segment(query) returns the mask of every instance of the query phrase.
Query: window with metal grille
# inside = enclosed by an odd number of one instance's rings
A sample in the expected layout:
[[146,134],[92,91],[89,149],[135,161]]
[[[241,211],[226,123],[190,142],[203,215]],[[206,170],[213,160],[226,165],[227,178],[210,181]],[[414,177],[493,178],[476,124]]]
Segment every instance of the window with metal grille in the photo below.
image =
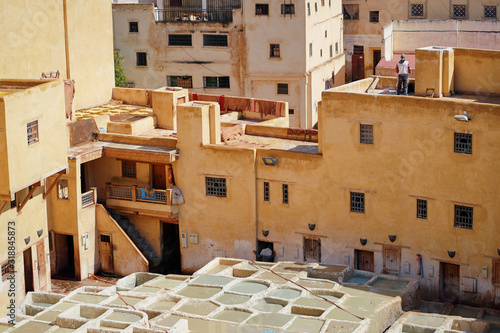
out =
[[206,195],[209,196],[226,197],[226,179],[224,178],[206,177]]
[[335,44],[335,54],[338,54],[339,50],[339,46],[338,48],[339,45],[337,41]]
[[369,16],[370,23],[371,22],[375,22],[373,23],[379,22],[379,11],[370,11]]
[[329,5],[331,8],[331,0],[329,0]]
[[311,260],[315,260],[319,262],[321,261],[321,240],[319,239],[315,239],[305,238],[304,236],[304,261]]
[[281,14],[285,14],[283,15],[290,14],[295,14],[295,11],[294,4],[281,4]]
[[351,197],[350,204],[351,208],[351,212],[357,212],[364,213],[365,209],[364,210],[365,206],[364,193],[352,192],[350,193]]
[[288,84],[284,83],[278,83],[277,86],[277,94],[283,94],[287,95],[288,93]]
[[27,125],[27,137],[28,145],[31,145],[35,143],[39,142],[38,129],[38,120],[34,120],[36,121],[29,122]]
[[424,4],[411,4],[410,13],[410,17],[423,17],[424,15]]
[[111,237],[112,236],[108,235],[101,234],[100,236],[100,240],[101,242],[110,243],[111,241]]
[[313,54],[313,46],[311,42],[309,45],[309,56],[312,56]]
[[330,53],[330,57],[333,57],[333,45],[330,45],[329,49]]
[[456,18],[465,18],[466,16],[466,5],[453,5],[453,17]]
[[256,4],[255,7],[255,15],[269,15],[269,5],[267,4]]
[[468,154],[472,154],[472,134],[460,133],[454,133],[454,152],[457,153]]
[[229,76],[224,76],[216,77],[218,76],[210,77],[212,76],[208,77],[204,77],[204,88],[230,88],[230,81]]
[[58,199],[69,199],[69,196],[68,181],[63,179],[61,180],[59,180],[57,184],[58,195]]
[[484,5],[484,18],[497,18],[497,7],[494,5]]
[[169,34],[168,39],[168,45],[171,46],[192,46],[192,35],[188,34]]
[[315,2],[315,10],[317,13],[318,9],[317,2]]
[[294,109],[293,108],[288,110],[290,111],[289,112],[288,111],[289,115],[293,115],[294,113]]
[[131,178],[136,178],[136,163],[134,162],[130,162],[122,161],[122,177]]
[[170,0],[169,3],[170,7],[182,7],[182,0]]
[[307,11],[308,15],[311,15],[310,3],[307,3]]
[[280,58],[280,44],[270,44],[270,57],[273,58]]
[[472,229],[473,225],[473,207],[464,206],[460,205],[455,205],[455,216],[454,220],[455,220],[454,226],[457,227],[461,228]]
[[359,5],[357,4],[344,4],[343,7],[343,12],[344,20],[358,20],[359,18]]
[[203,45],[206,46],[227,47],[228,47],[228,40],[227,35],[219,34],[204,34],[203,37]]
[[13,264],[15,262],[13,261],[8,260],[7,262],[1,265],[2,275],[2,281],[4,281],[10,278],[11,276],[11,275],[15,274],[15,268]]
[[417,199],[417,218],[422,219],[427,219],[427,200],[419,199]]
[[264,201],[269,202],[270,200],[270,186],[269,182],[264,182],[264,187],[263,191],[264,195]]
[[192,82],[192,76],[167,76],[167,86],[174,87],[191,88],[193,87]]
[[360,143],[365,144],[373,144],[373,125],[361,124],[360,125]]
[[354,45],[353,48],[353,53],[356,54],[363,54],[364,52],[364,46],[362,45]]
[[284,205],[289,203],[289,191],[288,184],[283,184],[282,187],[282,197]]
[[137,33],[139,32],[138,23],[139,22],[129,22],[129,33]]
[[147,53],[145,52],[137,52],[136,55],[136,65],[139,66],[147,66]]

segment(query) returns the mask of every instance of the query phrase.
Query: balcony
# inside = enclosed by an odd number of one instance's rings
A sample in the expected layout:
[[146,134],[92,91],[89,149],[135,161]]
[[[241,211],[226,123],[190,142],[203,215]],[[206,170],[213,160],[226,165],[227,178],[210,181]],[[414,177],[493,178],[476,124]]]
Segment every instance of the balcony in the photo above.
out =
[[82,203],[82,208],[84,208],[92,205],[96,203],[97,201],[97,190],[96,188],[92,188],[90,191],[86,192],[81,195]]
[[136,214],[143,215],[152,216],[170,219],[176,219],[178,211],[177,206],[172,204],[173,189],[168,189],[164,190],[158,189],[151,189],[144,187],[118,185],[107,183],[106,186],[106,204],[107,208],[132,212]]

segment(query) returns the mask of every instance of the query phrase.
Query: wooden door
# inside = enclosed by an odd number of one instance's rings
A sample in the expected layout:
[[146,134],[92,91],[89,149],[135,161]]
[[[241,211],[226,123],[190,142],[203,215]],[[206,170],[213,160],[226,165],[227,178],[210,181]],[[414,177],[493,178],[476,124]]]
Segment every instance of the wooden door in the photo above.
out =
[[43,291],[46,290],[47,281],[46,270],[46,259],[44,247],[44,243],[43,241],[37,244],[37,265],[38,271],[39,287],[39,291]]
[[400,274],[401,252],[401,248],[396,246],[390,246],[386,245],[383,247],[384,259],[384,274],[398,275]]
[[381,50],[373,50],[373,73],[375,76],[376,72],[376,67],[379,62],[381,59]]
[[500,261],[494,261],[493,264],[493,268],[492,281],[494,285],[495,289],[495,305],[500,305]]
[[449,302],[454,302],[458,301],[460,288],[460,266],[455,264],[440,262],[440,297],[442,301]]
[[101,271],[107,273],[114,273],[113,254],[113,248],[110,234],[100,234],[99,250],[100,256],[100,263]]
[[364,55],[362,54],[353,54],[352,57],[352,81],[354,81],[364,79],[365,75],[364,74]]
[[359,250],[355,250],[355,267],[356,269],[365,271],[374,272],[374,252],[370,251]]
[[155,164],[154,166],[153,164],[153,187],[156,189],[166,189],[167,180],[166,175],[166,166],[164,165],[159,165]]
[[304,238],[304,250],[303,248],[304,256],[304,260],[312,260],[320,262],[321,260],[321,239],[314,239]]

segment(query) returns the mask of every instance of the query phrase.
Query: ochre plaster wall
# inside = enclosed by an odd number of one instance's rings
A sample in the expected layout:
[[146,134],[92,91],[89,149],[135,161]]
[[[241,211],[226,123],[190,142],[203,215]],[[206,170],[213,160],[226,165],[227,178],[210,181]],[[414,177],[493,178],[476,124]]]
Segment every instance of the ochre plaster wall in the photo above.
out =
[[500,75],[500,66],[498,66],[500,59],[500,51],[456,48],[455,51],[455,61],[454,68],[455,90],[460,91],[474,93],[489,93],[498,94],[500,91],[500,80],[498,79]]

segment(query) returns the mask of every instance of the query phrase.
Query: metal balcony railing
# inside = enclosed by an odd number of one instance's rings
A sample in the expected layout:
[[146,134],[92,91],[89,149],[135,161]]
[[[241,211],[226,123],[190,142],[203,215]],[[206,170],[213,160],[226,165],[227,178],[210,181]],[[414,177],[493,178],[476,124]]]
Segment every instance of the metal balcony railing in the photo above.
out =
[[221,9],[213,9],[191,8],[171,8],[167,9],[155,9],[155,18],[156,22],[212,22],[229,23],[233,21],[233,11],[231,8]]
[[170,205],[172,204],[172,190],[170,189],[163,190],[157,189],[149,189],[149,188],[133,186],[115,185],[108,183],[106,185],[106,199],[116,199],[141,202],[147,202]]

